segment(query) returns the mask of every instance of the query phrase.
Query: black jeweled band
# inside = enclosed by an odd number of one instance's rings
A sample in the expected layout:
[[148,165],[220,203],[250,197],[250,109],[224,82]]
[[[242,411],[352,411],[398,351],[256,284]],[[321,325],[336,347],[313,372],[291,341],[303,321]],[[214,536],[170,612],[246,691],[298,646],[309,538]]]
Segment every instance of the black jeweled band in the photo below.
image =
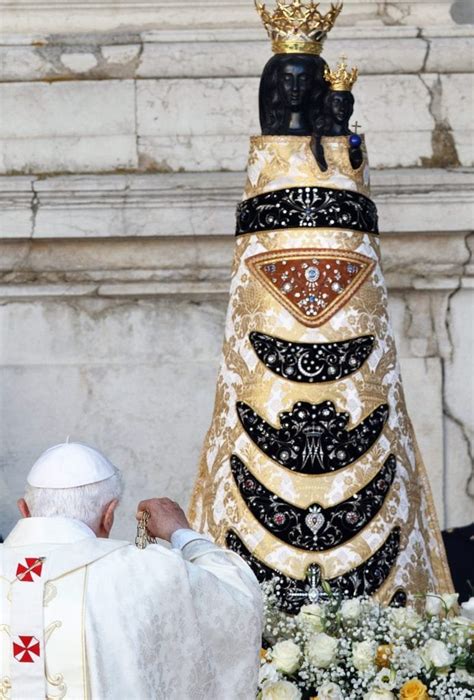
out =
[[360,532],[377,514],[383,506],[396,472],[396,457],[391,453],[376,476],[364,487],[348,499],[332,507],[324,508],[316,503],[305,509],[295,506],[272,493],[255,477],[237,455],[231,456],[231,470],[239,491],[249,510],[263,527],[281,540],[292,546],[309,551],[324,551],[343,544]]
[[[298,613],[302,605],[315,602],[324,595],[321,583],[320,569],[317,563],[309,566],[305,580],[294,579],[268,567],[249,551],[235,532],[229,531],[226,537],[227,547],[240,555],[249,565],[260,582],[274,580],[280,608],[286,612],[294,614]],[[399,527],[395,527],[380,548],[368,559],[360,565],[340,576],[327,580],[333,590],[348,598],[364,595],[373,595],[387,579],[397,559],[400,549],[401,532]]]
[[364,455],[378,439],[388,418],[389,408],[387,404],[381,404],[351,430],[346,430],[350,420],[349,412],[337,412],[332,401],[324,401],[318,404],[303,402],[296,402],[290,411],[279,413],[280,429],[266,422],[250,405],[243,402],[237,402],[236,406],[239,419],[246,433],[261,451],[282,466],[293,471],[310,474],[325,474],[344,468]]
[[375,338],[371,335],[352,338],[347,340],[328,343],[306,343],[292,342],[269,335],[253,331],[249,334],[249,339],[258,357],[270,371],[290,381],[306,383],[315,383],[339,380],[348,376],[359,370],[372,352]]
[[372,200],[358,192],[320,187],[291,187],[258,195],[243,201],[237,206],[236,223],[236,235],[291,228],[326,228],[347,229],[374,234],[378,234],[378,217],[376,207]]

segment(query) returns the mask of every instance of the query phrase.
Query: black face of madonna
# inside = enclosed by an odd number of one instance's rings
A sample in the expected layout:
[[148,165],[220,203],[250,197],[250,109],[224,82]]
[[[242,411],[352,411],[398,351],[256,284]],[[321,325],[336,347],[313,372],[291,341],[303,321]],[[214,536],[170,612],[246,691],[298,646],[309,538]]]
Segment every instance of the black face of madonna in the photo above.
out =
[[352,102],[350,93],[344,92],[335,92],[331,94],[330,103],[330,110],[331,116],[336,123],[343,124],[349,120],[352,113]]
[[311,75],[307,69],[307,67],[295,62],[290,62],[285,65],[282,70],[281,81],[281,85],[282,95],[288,107],[293,111],[300,111],[309,92],[312,86],[313,81]]

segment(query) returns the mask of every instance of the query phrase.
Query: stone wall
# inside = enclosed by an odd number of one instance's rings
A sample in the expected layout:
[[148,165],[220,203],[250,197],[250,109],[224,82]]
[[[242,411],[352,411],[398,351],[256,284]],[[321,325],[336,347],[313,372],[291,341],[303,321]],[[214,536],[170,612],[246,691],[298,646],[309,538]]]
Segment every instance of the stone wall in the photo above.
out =
[[[259,72],[271,52],[251,2],[87,2],[0,0],[3,21],[0,54],[0,532],[7,532],[14,519],[14,500],[19,496],[26,471],[40,450],[69,436],[98,445],[124,469],[129,491],[122,506],[117,535],[132,536],[134,503],[145,495],[164,494],[187,502],[194,477],[200,448],[210,417],[226,308],[233,240],[234,207],[241,194],[249,134],[258,131],[257,94]],[[468,523],[474,515],[472,364],[473,246],[472,26],[466,5],[458,3],[347,3],[323,55],[333,62],[342,51],[362,69],[356,88],[356,117],[366,134],[373,171],[373,192],[380,212],[384,260],[408,403],[432,482],[440,519],[446,527]]]

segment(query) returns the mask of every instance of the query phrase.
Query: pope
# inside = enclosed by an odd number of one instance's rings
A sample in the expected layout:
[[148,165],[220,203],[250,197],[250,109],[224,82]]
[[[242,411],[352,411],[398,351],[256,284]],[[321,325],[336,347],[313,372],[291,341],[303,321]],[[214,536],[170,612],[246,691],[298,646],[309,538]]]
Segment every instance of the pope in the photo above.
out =
[[187,700],[247,700],[256,694],[261,628],[261,592],[251,570],[237,554],[220,548],[192,529],[179,505],[166,498],[154,498],[138,503],[137,518],[148,512],[147,535],[171,542],[171,548],[153,541],[145,550],[109,537],[123,489],[120,471],[96,449],[75,442],[54,446],[41,455],[28,474],[25,496],[17,502],[22,516],[0,549],[0,698],[11,700],[39,700],[46,697],[101,700]]

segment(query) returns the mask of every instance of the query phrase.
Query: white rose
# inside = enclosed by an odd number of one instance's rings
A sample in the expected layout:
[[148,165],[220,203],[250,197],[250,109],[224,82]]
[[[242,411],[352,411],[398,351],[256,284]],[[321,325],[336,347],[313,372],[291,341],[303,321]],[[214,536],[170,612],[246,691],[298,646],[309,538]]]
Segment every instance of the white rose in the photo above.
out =
[[452,609],[454,605],[456,605],[458,601],[459,596],[458,592],[453,594],[442,594],[442,598],[445,605],[448,611]]
[[259,676],[258,680],[260,685],[262,685],[266,682],[271,681],[275,681],[279,680],[279,675],[277,670],[275,666],[271,663],[265,663],[260,666],[259,672]]
[[451,654],[449,652],[445,643],[439,640],[433,639],[429,639],[422,649],[421,654],[426,666],[433,666],[437,668],[442,668],[450,666],[453,662],[455,657]]
[[462,616],[458,616],[453,618],[452,618],[451,622],[456,625],[460,626],[465,629],[468,633],[472,630],[474,633],[474,622],[467,618],[467,617]]
[[470,597],[468,601],[461,604],[461,610],[462,616],[474,621],[474,597]]
[[322,620],[322,607],[316,603],[302,606],[296,620],[300,626],[315,632],[321,632],[325,629]]
[[262,691],[262,700],[301,700],[301,691],[292,682],[281,680],[265,686]]
[[417,612],[411,607],[405,608],[394,608],[390,610],[390,615],[394,625],[400,630],[412,630],[416,628],[421,619]]
[[444,610],[443,602],[442,598],[436,594],[432,593],[428,593],[426,597],[425,606],[425,610],[427,614],[433,616],[438,615]]
[[339,685],[335,683],[331,682],[326,682],[318,688],[318,694],[317,696],[318,700],[344,700],[344,697]]
[[363,700],[395,700],[395,696],[390,690],[382,689],[373,689],[367,693],[363,696]]
[[285,640],[274,645],[271,651],[271,661],[278,670],[288,674],[294,673],[299,667],[302,655],[300,647],[291,640]]
[[361,605],[360,600],[356,599],[346,600],[342,603],[341,608],[341,614],[344,619],[349,620],[356,620],[359,618],[361,610]]
[[416,627],[420,624],[421,618],[414,608],[408,606],[405,610],[405,624],[408,628],[412,630],[417,628]]
[[451,618],[451,622],[453,626],[448,638],[451,643],[458,645],[463,645],[468,640],[471,635],[474,635],[474,622],[462,616]]
[[362,641],[364,642],[354,643],[352,649],[352,661],[356,669],[360,671],[366,670],[372,666],[375,658],[377,646],[375,642],[371,641]]
[[463,616],[459,616],[452,618],[451,622],[456,626],[456,630],[463,634],[462,635],[467,637],[474,634],[474,622],[468,618]]
[[336,639],[324,633],[319,633],[310,640],[307,646],[307,656],[311,664],[319,668],[328,668],[332,662],[336,657],[338,643]]
[[474,675],[470,673],[464,669],[457,669],[454,675],[456,679],[465,684],[471,687],[474,687]]

